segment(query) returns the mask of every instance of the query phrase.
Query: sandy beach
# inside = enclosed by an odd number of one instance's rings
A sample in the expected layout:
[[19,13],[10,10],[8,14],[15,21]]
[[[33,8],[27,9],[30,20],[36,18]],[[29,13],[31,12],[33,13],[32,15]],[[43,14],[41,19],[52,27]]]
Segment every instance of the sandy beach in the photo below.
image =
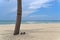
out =
[[43,23],[41,24],[21,24],[21,28],[20,32],[27,32],[25,33],[27,34],[23,35],[18,34],[20,35],[16,35],[14,36],[13,34],[15,26],[16,25],[12,24],[0,25],[0,40],[60,40],[60,23],[46,23],[48,24]]

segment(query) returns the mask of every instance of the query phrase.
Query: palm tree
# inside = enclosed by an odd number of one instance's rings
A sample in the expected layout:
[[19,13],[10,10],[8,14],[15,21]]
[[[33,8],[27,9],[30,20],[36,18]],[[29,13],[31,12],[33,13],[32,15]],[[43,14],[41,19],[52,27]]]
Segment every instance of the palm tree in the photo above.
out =
[[15,26],[14,35],[20,34],[19,33],[21,22],[22,10],[22,3],[21,5],[22,1],[20,0],[16,0],[18,1],[18,5],[17,14],[16,25]]

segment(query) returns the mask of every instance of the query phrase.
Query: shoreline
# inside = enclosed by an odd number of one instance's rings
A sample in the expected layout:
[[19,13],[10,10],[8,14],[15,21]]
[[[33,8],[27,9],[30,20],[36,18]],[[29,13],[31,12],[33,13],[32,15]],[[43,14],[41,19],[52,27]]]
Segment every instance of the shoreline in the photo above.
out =
[[[55,22],[51,22],[47,23],[20,23],[23,24],[52,24],[50,23],[55,24],[59,24],[60,22],[59,23]],[[1,25],[7,25],[8,24],[9,26],[8,22],[7,24],[0,24]],[[14,24],[16,24],[15,22]]]

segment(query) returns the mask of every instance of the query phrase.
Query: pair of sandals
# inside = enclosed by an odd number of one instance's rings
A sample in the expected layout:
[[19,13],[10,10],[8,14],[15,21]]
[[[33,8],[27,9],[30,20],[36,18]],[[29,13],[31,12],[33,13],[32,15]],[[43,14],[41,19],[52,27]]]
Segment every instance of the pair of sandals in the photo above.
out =
[[24,32],[19,33],[22,35],[23,35],[27,34]]

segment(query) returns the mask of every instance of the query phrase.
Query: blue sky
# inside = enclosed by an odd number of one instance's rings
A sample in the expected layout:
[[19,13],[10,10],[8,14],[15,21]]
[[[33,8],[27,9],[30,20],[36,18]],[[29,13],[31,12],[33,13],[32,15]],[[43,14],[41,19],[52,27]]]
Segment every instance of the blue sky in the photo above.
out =
[[[22,20],[60,20],[60,0],[22,0]],[[0,20],[16,20],[17,8],[17,0],[8,0],[10,1],[6,0],[0,0]]]

